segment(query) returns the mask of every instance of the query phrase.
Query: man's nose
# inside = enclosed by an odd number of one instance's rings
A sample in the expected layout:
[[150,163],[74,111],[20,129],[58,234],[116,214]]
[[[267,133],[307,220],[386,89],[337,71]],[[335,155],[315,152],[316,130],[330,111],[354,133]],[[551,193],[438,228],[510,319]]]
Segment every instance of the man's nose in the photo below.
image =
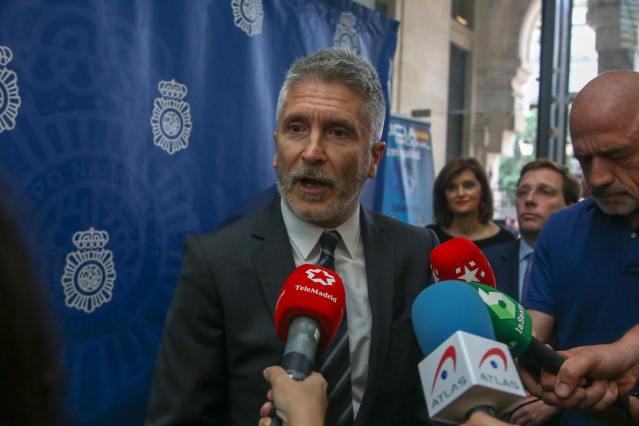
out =
[[526,194],[525,199],[525,203],[529,205],[534,204],[532,205],[536,204],[536,199],[537,191],[536,189],[532,189]]
[[587,176],[587,180],[590,186],[595,187],[602,187],[612,183],[614,179],[614,176],[611,170],[610,160],[596,156],[594,156],[591,161],[589,173],[589,176]]
[[311,131],[308,139],[307,144],[302,154],[302,157],[304,161],[311,164],[320,162],[324,161],[326,157],[324,151],[325,147],[322,140],[322,136],[320,132]]

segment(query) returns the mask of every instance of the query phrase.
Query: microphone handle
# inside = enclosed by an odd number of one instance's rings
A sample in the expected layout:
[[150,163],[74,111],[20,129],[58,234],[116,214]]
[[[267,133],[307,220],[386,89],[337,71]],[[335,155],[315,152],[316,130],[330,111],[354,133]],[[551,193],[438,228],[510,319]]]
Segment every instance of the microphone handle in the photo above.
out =
[[540,341],[534,337],[532,337],[529,346],[519,355],[520,363],[523,367],[532,367],[544,370],[556,375],[559,371],[565,359],[563,356],[547,347]]
[[[526,350],[519,356],[520,365],[525,368],[531,367],[545,370],[555,375],[557,374],[566,358],[553,350],[550,349],[537,339],[532,336],[530,344]],[[616,401],[612,404],[626,411],[626,413],[630,413],[630,404],[628,395],[618,395]],[[592,385],[593,379],[589,377],[585,377],[587,383],[582,387],[586,388]]]
[[[287,342],[282,361],[282,367],[293,380],[302,381],[311,374],[313,367],[317,346],[320,336],[321,327],[318,321],[308,316],[297,316],[290,322]],[[276,414],[275,405],[273,405],[270,415],[272,418],[271,426],[282,426],[282,421]]]

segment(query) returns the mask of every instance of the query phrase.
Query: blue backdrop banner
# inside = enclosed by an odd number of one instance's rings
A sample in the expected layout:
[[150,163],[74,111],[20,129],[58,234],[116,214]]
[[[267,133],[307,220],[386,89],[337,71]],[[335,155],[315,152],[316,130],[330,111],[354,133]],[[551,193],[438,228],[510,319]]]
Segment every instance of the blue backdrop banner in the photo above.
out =
[[432,195],[432,190],[434,182],[434,172],[430,123],[397,116],[392,116],[390,120],[387,140],[385,172],[384,176],[383,213],[397,218],[410,224],[422,227],[433,222]]
[[[139,425],[143,420],[163,322],[179,273],[184,234],[210,231],[242,202],[274,183],[275,173],[271,166],[276,98],[285,72],[294,59],[325,47],[339,45],[357,50],[377,66],[387,97],[398,23],[347,0],[6,0],[0,3],[0,177],[7,202],[32,253],[51,308],[58,318],[68,375],[70,424]],[[367,188],[365,203],[380,210],[382,179],[377,179],[376,187]]]

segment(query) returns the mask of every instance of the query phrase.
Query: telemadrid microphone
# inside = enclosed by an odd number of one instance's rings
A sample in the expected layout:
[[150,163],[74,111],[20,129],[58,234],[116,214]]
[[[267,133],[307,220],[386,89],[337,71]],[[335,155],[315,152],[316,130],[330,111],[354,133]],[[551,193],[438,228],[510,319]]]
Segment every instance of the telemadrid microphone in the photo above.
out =
[[525,392],[508,349],[503,343],[496,342],[490,315],[486,306],[473,288],[461,282],[450,280],[431,285],[421,292],[415,300],[412,309],[412,320],[419,346],[426,357],[418,366],[429,415],[434,420],[456,423],[461,423],[476,411],[483,411],[493,416],[506,410],[509,406],[525,397]]
[[430,256],[431,272],[435,282],[447,280],[453,280],[467,282],[476,282],[496,288],[495,278],[491,267],[486,258],[476,245],[471,240],[461,237],[456,237],[441,244],[433,249]]
[[345,293],[342,281],[337,272],[315,265],[305,264],[296,268],[286,281],[280,292],[275,311],[275,326],[278,336],[286,345],[282,361],[282,366],[292,378],[299,381],[304,379],[311,373],[317,349],[325,347],[333,338],[337,332],[343,317],[345,306]]
[[[316,265],[304,264],[296,268],[287,279],[280,292],[275,311],[275,328],[280,340],[286,344],[282,361],[282,367],[293,380],[302,381],[311,374],[317,349],[327,346],[335,336],[341,323],[345,308],[345,293],[342,280],[336,272]],[[272,418],[272,426],[282,426],[282,421],[277,415],[274,404],[270,414]]]

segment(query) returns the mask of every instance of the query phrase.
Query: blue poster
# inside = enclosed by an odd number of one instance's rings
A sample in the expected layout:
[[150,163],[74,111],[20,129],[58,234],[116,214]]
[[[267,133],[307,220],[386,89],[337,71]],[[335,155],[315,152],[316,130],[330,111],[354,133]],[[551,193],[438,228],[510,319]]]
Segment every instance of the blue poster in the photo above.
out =
[[[243,202],[275,182],[273,138],[277,95],[286,70],[296,58],[325,47],[340,46],[357,50],[377,67],[387,96],[398,23],[358,4],[345,0],[6,0],[0,3],[0,180],[5,200],[30,250],[50,308],[57,319],[67,376],[69,424],[138,425],[143,421],[154,364],[166,314],[180,270],[184,235],[210,231]],[[373,186],[367,196],[368,205],[380,204]]]
[[433,185],[435,177],[434,172],[430,123],[396,116],[392,116],[390,120],[385,155],[384,191],[382,213],[395,217],[410,224],[422,227],[433,221],[432,198]]

